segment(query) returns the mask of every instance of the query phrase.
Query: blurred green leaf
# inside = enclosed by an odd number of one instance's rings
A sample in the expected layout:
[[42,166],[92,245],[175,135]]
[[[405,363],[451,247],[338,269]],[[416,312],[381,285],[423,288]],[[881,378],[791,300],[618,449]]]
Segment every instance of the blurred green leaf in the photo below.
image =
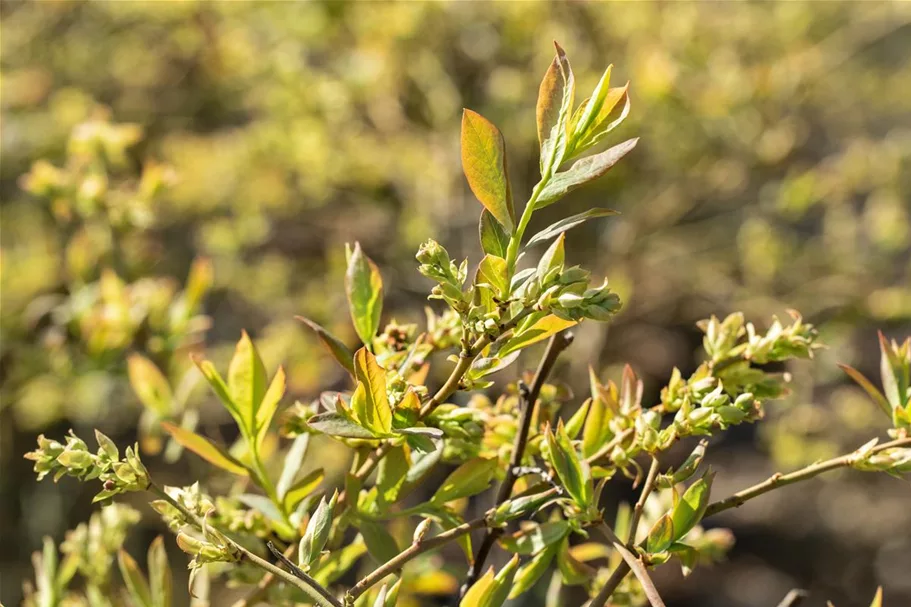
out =
[[171,390],[168,381],[155,364],[147,358],[139,354],[134,353],[129,356],[127,360],[128,376],[133,389],[139,399],[144,406],[162,416],[167,416],[172,413],[173,405]]
[[353,352],[341,341],[318,324],[302,316],[295,316],[295,318],[308,326],[317,336],[335,360],[354,378],[353,356]]
[[242,476],[249,476],[249,470],[222,448],[203,437],[190,431],[167,422],[162,422],[162,427],[180,444],[212,464],[229,472]]
[[486,490],[493,477],[498,464],[497,459],[489,459],[475,458],[463,464],[449,475],[437,490],[431,500],[433,504],[441,505],[453,500],[474,495]]

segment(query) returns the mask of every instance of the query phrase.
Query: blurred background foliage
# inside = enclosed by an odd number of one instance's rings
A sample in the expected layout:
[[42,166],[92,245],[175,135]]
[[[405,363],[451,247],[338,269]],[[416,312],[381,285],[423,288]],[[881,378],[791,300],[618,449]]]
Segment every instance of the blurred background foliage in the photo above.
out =
[[[715,451],[719,496],[771,472],[842,452],[881,424],[874,406],[836,369],[836,359],[877,376],[876,327],[897,338],[911,330],[911,3],[557,3],[25,2],[0,3],[2,120],[0,297],[2,433],[2,601],[15,605],[30,552],[87,516],[89,496],[72,483],[38,486],[22,458],[37,433],[96,426],[121,437],[135,437],[142,409],[127,381],[127,354],[141,350],[159,365],[206,424],[221,421],[188,370],[187,352],[202,347],[221,365],[242,327],[254,334],[269,368],[286,363],[291,394],[306,400],[344,378],[292,316],[303,312],[354,343],[343,295],[343,243],[357,240],[381,266],[387,288],[386,320],[420,321],[428,285],[415,271],[414,253],[422,239],[433,235],[457,257],[478,258],[477,205],[461,176],[458,142],[460,108],[475,108],[504,131],[515,197],[530,193],[538,169],[533,102],[555,38],[569,50],[581,89],[591,88],[607,62],[614,63],[614,82],[632,81],[632,111],[618,138],[642,137],[638,147],[611,175],[539,214],[540,225],[595,206],[616,208],[623,215],[580,226],[568,243],[568,255],[609,276],[625,307],[608,332],[592,326],[580,332],[561,374],[570,385],[583,386],[588,361],[608,374],[629,360],[654,396],[674,365],[694,369],[700,339],[695,320],[740,309],[757,322],[794,307],[820,328],[827,349],[814,362],[793,367],[794,391],[754,438],[748,429]],[[803,491],[782,491],[725,518],[739,538],[729,561],[683,584],[675,572],[659,572],[658,582],[673,605],[770,605],[796,584],[843,605],[866,604],[876,582],[886,585],[887,606],[911,603],[911,513],[907,485],[870,475],[809,483]]]

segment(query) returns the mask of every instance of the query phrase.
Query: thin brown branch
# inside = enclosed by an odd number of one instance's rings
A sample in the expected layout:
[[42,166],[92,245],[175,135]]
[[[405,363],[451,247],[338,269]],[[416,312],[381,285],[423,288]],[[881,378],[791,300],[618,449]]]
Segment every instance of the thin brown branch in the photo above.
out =
[[626,564],[633,572],[639,581],[652,607],[666,607],[649,575],[645,564],[623,545],[619,542],[614,542],[613,546],[621,555]]
[[[509,499],[517,477],[516,472],[521,465],[528,438],[535,405],[543,386],[551,372],[560,353],[570,346],[573,340],[572,332],[564,331],[552,336],[541,359],[530,388],[521,391],[519,429],[515,437],[510,461],[505,477],[498,490],[495,502],[495,508]],[[503,533],[503,528],[495,527],[487,530],[460,591],[461,599],[478,578],[488,556],[496,541]]]
[[[722,500],[709,504],[704,516],[707,517],[732,508],[738,507],[747,501],[782,486],[806,480],[828,471],[851,466],[857,461],[859,455],[855,452],[813,464],[799,470],[786,474],[776,473],[764,481],[746,489],[740,491]],[[911,438],[901,438],[872,447],[871,453],[876,453],[893,448],[911,446]]]
[[660,466],[657,458],[652,456],[651,464],[639,498],[634,508],[630,523],[629,534],[627,541],[628,544],[634,544],[636,537],[639,523],[647,499],[654,488]]
[[451,529],[429,539],[418,539],[407,548],[363,578],[349,590],[346,596],[346,603],[353,604],[354,600],[374,585],[397,570],[401,569],[407,562],[424,553],[437,548],[486,525],[486,518],[478,518]]
[[795,607],[804,601],[803,600],[809,596],[809,594],[806,590],[800,589],[793,589],[787,593],[787,594],[777,606],[778,607]]

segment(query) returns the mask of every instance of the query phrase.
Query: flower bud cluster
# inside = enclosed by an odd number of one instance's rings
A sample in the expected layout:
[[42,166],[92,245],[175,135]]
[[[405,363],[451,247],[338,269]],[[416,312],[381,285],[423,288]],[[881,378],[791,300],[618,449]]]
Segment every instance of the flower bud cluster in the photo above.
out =
[[463,290],[463,286],[467,276],[467,259],[458,266],[450,258],[447,251],[436,240],[429,239],[421,245],[416,255],[416,259],[420,263],[419,272],[438,283],[432,290],[429,299],[442,299],[454,310],[462,314],[468,312],[468,305]]
[[95,453],[91,452],[83,441],[71,431],[64,444],[47,438],[42,435],[38,436],[38,448],[34,451],[27,453],[25,457],[35,462],[34,468],[39,480],[53,472],[55,481],[66,475],[75,477],[81,480],[99,479],[103,484],[103,490],[95,496],[94,502],[124,492],[145,490],[150,484],[149,473],[138,457],[138,446],[127,447],[124,460],[120,459],[119,450],[110,438],[96,430],[96,440],[100,449]]
[[91,516],[88,523],[83,523],[67,533],[66,538],[60,546],[61,552],[74,562],[81,575],[91,582],[100,586],[106,584],[114,559],[114,554],[122,547],[129,529],[141,519],[140,513],[131,507],[122,504],[112,503]]

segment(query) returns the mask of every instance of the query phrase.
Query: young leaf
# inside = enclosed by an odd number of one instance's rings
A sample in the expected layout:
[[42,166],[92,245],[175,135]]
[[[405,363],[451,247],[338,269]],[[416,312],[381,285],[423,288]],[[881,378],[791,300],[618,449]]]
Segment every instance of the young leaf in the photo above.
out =
[[555,174],[540,194],[535,204],[536,209],[545,207],[557,201],[573,190],[603,175],[636,146],[639,138],[634,138],[614,146],[603,152],[577,161],[566,171]]
[[392,412],[386,393],[386,372],[377,362],[375,357],[365,347],[358,350],[354,356],[355,377],[358,381],[358,385],[352,398],[352,410],[357,421],[365,427],[381,435],[391,434],[392,428]]
[[595,575],[596,571],[588,565],[579,561],[571,554],[569,544],[569,538],[565,537],[560,543],[557,555],[557,561],[558,567],[565,585],[581,585],[586,583]]
[[307,423],[310,428],[327,435],[338,438],[371,439],[377,438],[375,434],[368,429],[361,426],[346,416],[341,413],[335,412],[326,412],[328,413],[319,414],[309,419]]
[[139,605],[143,607],[153,607],[151,595],[147,582],[135,560],[125,550],[121,549],[118,552],[118,565],[128,591],[132,599]]
[[502,297],[508,295],[508,289],[507,266],[506,260],[500,257],[488,254],[482,260],[479,265],[478,272],[478,279],[482,282],[490,285],[494,290],[497,295]]
[[323,497],[310,520],[299,546],[299,565],[303,567],[312,564],[319,556],[328,539],[331,528],[332,514],[336,504],[338,496],[337,491],[327,503]]
[[382,278],[376,264],[362,252],[360,244],[356,242],[353,251],[349,254],[345,283],[351,317],[356,331],[362,342],[366,345],[370,345],[379,327],[383,302],[383,287]]
[[539,279],[543,282],[554,274],[554,272],[562,272],[565,259],[565,234],[560,234],[556,241],[547,249],[539,261],[536,272]]
[[883,593],[881,585],[878,589],[870,606],[871,607],[882,607]]
[[548,461],[556,472],[562,484],[579,507],[585,509],[590,506],[593,489],[590,471],[587,464],[580,459],[567,434],[561,419],[555,433],[548,427],[545,434],[545,438],[548,449]]
[[162,427],[172,436],[175,441],[198,455],[207,461],[229,472],[242,476],[249,476],[249,470],[222,448],[218,446],[201,436],[183,428],[167,422],[162,422]]
[[561,220],[549,226],[540,232],[534,235],[528,242],[526,246],[532,246],[549,240],[585,222],[589,219],[620,214],[612,209],[594,208],[579,214]]
[[286,379],[283,367],[279,366],[277,371],[257,410],[255,422],[257,440],[256,438],[257,449],[261,446],[262,442],[266,435],[278,405],[285,392],[286,386]]
[[843,370],[859,385],[860,385],[871,398],[886,414],[891,417],[891,406],[885,397],[862,373],[850,366],[845,364],[837,364]]
[[284,463],[280,477],[276,487],[276,491],[279,498],[283,498],[293,483],[301,467],[309,445],[310,435],[305,433],[296,437],[293,442],[284,459]]
[[554,543],[539,552],[530,560],[520,567],[515,576],[513,585],[508,598],[512,599],[531,589],[549,568],[559,548],[559,543]]
[[295,316],[295,318],[308,326],[316,335],[331,355],[352,377],[354,376],[353,357],[353,352],[340,340],[325,329],[320,325],[302,316]]
[[609,91],[609,84],[613,66],[611,65],[606,70],[599,81],[591,96],[582,107],[578,120],[572,125],[573,139],[581,139],[586,133],[595,121]]
[[476,112],[464,109],[461,128],[461,155],[463,171],[473,193],[482,204],[510,234],[514,229],[515,217],[506,165],[505,144],[501,133],[493,124]]
[[646,544],[646,550],[651,554],[655,554],[665,551],[673,542],[676,534],[672,520],[669,514],[664,514],[655,524],[650,531],[647,537]]
[[172,599],[172,576],[163,537],[158,535],[149,547],[147,560],[149,568],[149,578],[152,607],[171,607]]
[[486,593],[483,601],[480,607],[501,607],[508,597],[519,563],[519,559],[518,555],[514,555],[512,559],[497,573],[490,587]]
[[528,555],[536,554],[550,546],[559,544],[571,531],[570,523],[565,520],[554,520],[527,528],[513,534],[502,537],[500,543],[504,549],[515,554]]
[[520,327],[498,352],[498,356],[502,358],[512,352],[526,348],[535,343],[548,338],[556,333],[578,324],[574,321],[561,319],[553,315],[547,315],[539,318],[534,323]]
[[673,540],[678,540],[682,538],[701,520],[709,501],[710,491],[714,474],[710,470],[703,477],[692,484],[675,505],[671,515],[674,533]]
[[541,146],[540,165],[542,177],[550,171],[556,171],[562,161],[567,144],[568,126],[574,102],[575,86],[574,76],[568,59],[563,49],[555,41],[556,55],[540,86],[536,112],[539,141]]
[[286,512],[293,512],[299,503],[314,492],[322,482],[324,478],[324,473],[322,469],[317,469],[312,471],[296,482],[287,490],[283,497],[283,506]]
[[485,574],[476,581],[466,593],[460,602],[458,607],[482,607],[485,599],[494,582],[494,572],[493,567],[490,567]]
[[228,374],[228,386],[231,397],[244,421],[247,433],[251,435],[255,433],[257,413],[266,391],[267,377],[265,366],[255,346],[247,333],[243,331],[230,364]]
[[436,492],[431,500],[433,504],[441,505],[453,500],[478,494],[486,489],[492,479],[498,464],[497,459],[487,459],[477,458],[468,461],[451,473]]
[[509,236],[500,224],[487,209],[483,209],[481,215],[479,225],[479,235],[482,249],[484,253],[503,258],[507,256],[509,240]]
[[587,399],[572,416],[566,423],[566,432],[570,438],[575,439],[583,429],[586,420],[592,403],[592,399]]
[[148,359],[138,354],[131,354],[127,360],[129,381],[140,402],[147,408],[162,416],[171,415],[173,406],[172,395],[168,381],[154,363]]
[[228,387],[212,363],[209,361],[193,355],[191,358],[207,381],[219,399],[235,420],[240,428],[244,428],[244,419],[241,415],[237,406],[230,395]]
[[[599,144],[611,131],[622,123],[628,115],[631,107],[630,99],[628,93],[629,83],[623,86],[609,89],[597,116],[589,128],[575,145],[575,153],[581,153]],[[615,119],[611,120],[615,108],[622,103],[622,111]]]

